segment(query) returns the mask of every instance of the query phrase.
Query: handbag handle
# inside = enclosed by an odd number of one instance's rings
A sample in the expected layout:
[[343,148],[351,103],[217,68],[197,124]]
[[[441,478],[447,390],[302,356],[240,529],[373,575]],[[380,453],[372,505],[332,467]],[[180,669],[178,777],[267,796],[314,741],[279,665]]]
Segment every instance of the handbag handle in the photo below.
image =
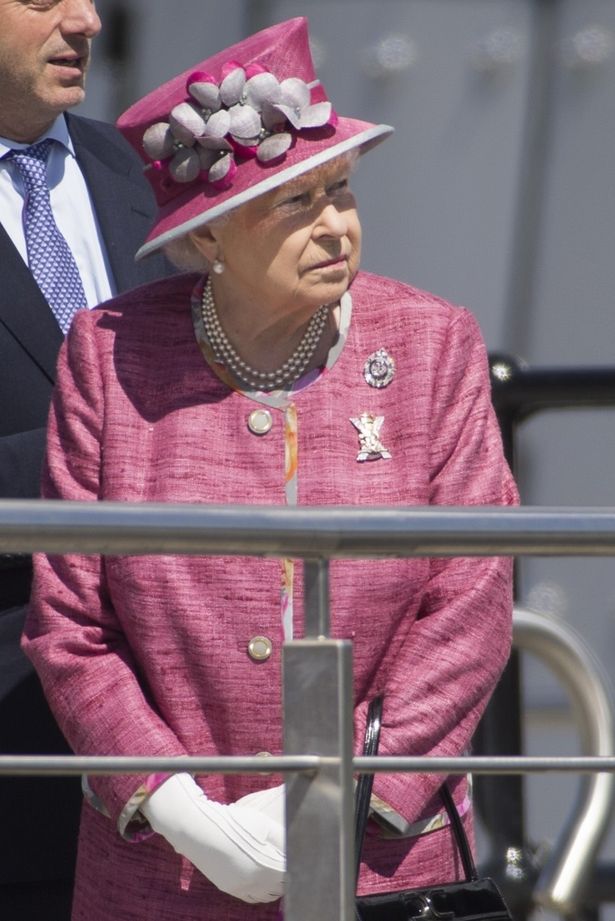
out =
[[[467,881],[478,880],[478,874],[464,826],[451,793],[445,780],[439,791],[442,798],[460,855]],[[355,860],[356,880],[358,880],[362,851],[369,813],[370,801],[374,778],[374,773],[359,775],[355,795]],[[383,707],[382,697],[378,696],[371,701],[368,709],[363,751],[364,756],[373,756],[377,754],[378,749]]]
[[[355,792],[355,881],[358,881],[362,850],[369,814],[370,802],[374,779],[374,773],[360,775],[357,784]],[[382,711],[382,697],[378,696],[370,702],[368,709],[363,750],[363,756],[373,756],[377,754],[380,734]]]

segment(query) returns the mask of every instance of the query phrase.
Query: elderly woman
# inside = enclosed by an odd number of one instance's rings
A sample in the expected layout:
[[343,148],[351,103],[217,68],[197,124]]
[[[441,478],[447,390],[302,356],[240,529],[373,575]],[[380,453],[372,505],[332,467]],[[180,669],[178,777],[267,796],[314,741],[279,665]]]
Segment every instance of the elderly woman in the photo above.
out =
[[[485,349],[471,314],[406,284],[359,272],[361,228],[349,181],[357,158],[392,130],[335,115],[312,69],[305,20],[296,19],[252,36],[172,80],[137,103],[120,120],[120,128],[143,155],[161,210],[141,255],[163,248],[184,266],[198,269],[133,291],[93,311],[78,313],[61,355],[49,431],[43,495],[57,499],[300,505],[505,505],[517,501],[493,414]],[[282,752],[280,657],[282,643],[302,630],[301,570],[292,561],[251,558],[38,556],[32,606],[24,640],[63,731],[78,754],[176,756]],[[85,786],[73,919],[77,921],[172,921],[268,919],[277,917],[285,870],[282,785],[280,776],[93,776]],[[333,634],[354,641],[355,743],[360,750],[368,702],[377,692],[385,695],[381,753],[456,756],[465,751],[509,653],[511,617],[511,561],[475,558],[336,562],[331,573]],[[459,862],[438,794],[438,776],[378,775],[358,891],[368,893],[455,879]],[[470,805],[465,779],[450,783],[458,806],[470,827]]]

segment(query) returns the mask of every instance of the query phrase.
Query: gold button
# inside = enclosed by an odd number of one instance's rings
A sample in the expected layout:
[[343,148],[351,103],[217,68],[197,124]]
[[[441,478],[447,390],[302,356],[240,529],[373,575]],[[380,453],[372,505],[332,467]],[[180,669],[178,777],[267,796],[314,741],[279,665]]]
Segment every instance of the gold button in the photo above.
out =
[[265,435],[271,430],[273,423],[272,415],[267,409],[256,409],[249,414],[247,423],[250,430],[253,434],[260,435]]
[[[265,751],[257,752],[255,756],[256,757],[264,759],[272,757],[272,753]],[[258,771],[259,775],[264,776],[272,774],[274,772],[268,771]]]
[[272,642],[268,637],[262,636],[255,636],[249,641],[248,648],[248,655],[255,661],[265,661],[272,655]]

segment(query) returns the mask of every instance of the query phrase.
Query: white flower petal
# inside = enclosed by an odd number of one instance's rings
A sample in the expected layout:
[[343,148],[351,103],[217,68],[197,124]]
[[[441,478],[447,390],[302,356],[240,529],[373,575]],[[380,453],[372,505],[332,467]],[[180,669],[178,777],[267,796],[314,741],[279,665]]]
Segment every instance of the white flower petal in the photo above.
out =
[[291,124],[296,130],[300,130],[302,126],[302,122],[301,119],[302,113],[300,108],[295,108],[287,105],[277,104],[275,107]]
[[145,151],[152,159],[157,160],[163,159],[170,156],[173,151],[175,140],[171,132],[169,124],[164,122],[159,122],[149,127],[144,134],[143,139],[143,146]]
[[204,136],[208,137],[223,138],[229,132],[231,125],[231,117],[228,110],[222,109],[212,115],[207,121],[204,132]]
[[218,151],[213,149],[205,149],[201,147],[198,149],[198,153],[200,164],[200,170],[207,172],[218,159],[219,155]]
[[221,105],[220,98],[220,92],[218,86],[209,82],[195,82],[190,85],[189,90],[190,95],[196,100],[201,107],[210,111],[215,112],[219,110]]
[[264,127],[269,130],[286,122],[286,117],[285,113],[280,111],[278,106],[265,102],[261,115]]
[[195,150],[184,148],[176,153],[169,165],[169,171],[171,175],[177,182],[184,183],[190,182],[197,178],[201,170],[201,166],[199,156]]
[[246,76],[243,68],[237,67],[227,75],[220,85],[220,97],[222,102],[229,107],[239,102],[243,92],[246,81]]
[[228,151],[232,150],[232,146],[225,138],[218,137],[202,136],[197,139],[197,144],[204,149],[208,150],[223,151],[221,150]]
[[208,175],[209,182],[214,182],[219,181],[225,178],[229,171],[233,162],[232,154],[228,153],[215,162],[210,169]]
[[245,86],[245,101],[256,110],[260,112],[265,102],[273,103],[279,99],[281,92],[279,83],[276,77],[270,73],[264,72],[251,77],[247,82]]
[[287,132],[281,132],[272,135],[266,138],[259,144],[257,152],[257,159],[262,162],[267,162],[283,155],[289,148],[292,142],[292,135]]
[[290,106],[302,108],[309,105],[311,96],[308,85],[302,80],[298,78],[289,78],[281,82],[280,87],[282,91],[281,102]]
[[230,120],[230,133],[235,137],[240,138],[251,139],[257,137],[262,129],[262,124],[260,116],[251,106],[245,105],[238,105],[233,107],[229,110]]
[[181,103],[172,110],[169,120],[171,129],[175,137],[184,144],[190,146],[194,145],[195,137],[202,135],[205,129],[205,121],[202,117],[190,103]]
[[329,120],[331,113],[331,102],[320,102],[305,108],[301,111],[300,120],[300,126],[303,128],[309,128],[320,127],[326,124]]

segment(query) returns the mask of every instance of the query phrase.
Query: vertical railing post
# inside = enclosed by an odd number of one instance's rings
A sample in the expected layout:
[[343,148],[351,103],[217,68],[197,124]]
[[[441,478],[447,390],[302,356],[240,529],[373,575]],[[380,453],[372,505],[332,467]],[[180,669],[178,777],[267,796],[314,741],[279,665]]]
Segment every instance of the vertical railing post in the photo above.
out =
[[329,561],[325,559],[317,559],[304,561],[304,633],[306,637],[317,638],[330,637],[329,587]]
[[286,754],[317,754],[330,759],[315,775],[289,774],[286,780],[286,814],[288,871],[284,905],[284,921],[352,921],[354,914],[354,894],[352,758],[352,654],[350,641],[336,641],[328,638],[328,561],[306,564],[305,580],[306,638],[286,643],[283,650],[284,748]]

